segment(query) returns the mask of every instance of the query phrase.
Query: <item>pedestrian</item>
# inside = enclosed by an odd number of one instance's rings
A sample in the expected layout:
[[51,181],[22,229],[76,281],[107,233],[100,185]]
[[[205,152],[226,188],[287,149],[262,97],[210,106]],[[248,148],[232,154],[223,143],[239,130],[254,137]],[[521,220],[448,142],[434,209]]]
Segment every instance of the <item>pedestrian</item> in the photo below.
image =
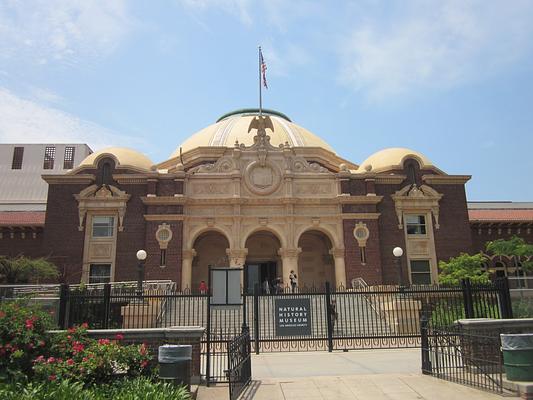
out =
[[283,282],[281,277],[278,277],[277,280],[277,292],[279,293],[283,293],[284,291]]
[[270,285],[268,280],[269,279],[265,277],[265,278],[262,284],[263,294],[270,294]]
[[333,332],[335,328],[335,324],[338,318],[338,314],[336,310],[336,300],[334,299],[332,299],[329,306],[329,310],[331,325],[332,332]]
[[293,269],[292,271],[291,269],[289,276],[289,279],[292,293],[295,293],[297,285],[297,276]]
[[206,294],[208,290],[208,288],[206,283],[203,279],[200,283],[199,288],[200,293],[202,294]]

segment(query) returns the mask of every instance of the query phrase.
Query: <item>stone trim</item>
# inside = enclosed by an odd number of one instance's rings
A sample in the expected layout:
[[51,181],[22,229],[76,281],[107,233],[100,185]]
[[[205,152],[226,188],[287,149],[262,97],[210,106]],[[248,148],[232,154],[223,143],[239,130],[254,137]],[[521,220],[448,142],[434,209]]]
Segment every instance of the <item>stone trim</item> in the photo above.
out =
[[348,219],[357,219],[376,220],[380,218],[381,213],[345,213],[339,215],[343,220]]
[[49,184],[90,184],[94,182],[95,176],[91,174],[79,174],[77,175],[42,175],[42,179],[46,181]]
[[431,184],[452,185],[459,184],[463,185],[467,183],[471,179],[471,175],[422,175],[422,180],[426,183]]
[[147,221],[167,221],[165,220],[174,221],[180,221],[185,219],[185,215],[181,214],[145,214],[143,218]]

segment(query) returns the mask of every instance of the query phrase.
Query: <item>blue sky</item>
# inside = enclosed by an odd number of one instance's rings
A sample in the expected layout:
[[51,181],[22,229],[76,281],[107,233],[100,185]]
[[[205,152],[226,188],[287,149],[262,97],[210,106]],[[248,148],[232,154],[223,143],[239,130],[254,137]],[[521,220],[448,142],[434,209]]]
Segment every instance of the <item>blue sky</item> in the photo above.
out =
[[182,0],[158,2],[107,0],[0,0],[0,142],[88,142],[94,150],[110,145],[133,147],[146,153],[155,162],[164,161],[184,139],[232,109],[257,106],[257,45],[262,44],[270,89],[264,93],[264,106],[284,112],[295,122],[323,137],[342,156],[358,164],[381,148],[401,146],[421,151],[446,173],[473,175],[467,186],[469,200],[500,200],[533,201],[533,40],[533,1],[501,1],[420,1]]

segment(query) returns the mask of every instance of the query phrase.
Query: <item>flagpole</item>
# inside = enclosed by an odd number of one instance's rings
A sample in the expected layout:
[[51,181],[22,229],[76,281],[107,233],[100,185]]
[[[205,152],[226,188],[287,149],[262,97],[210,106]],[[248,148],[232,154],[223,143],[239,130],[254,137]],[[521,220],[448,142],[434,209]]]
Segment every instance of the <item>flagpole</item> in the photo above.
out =
[[258,60],[259,84],[259,115],[262,116],[262,92],[261,75],[262,71],[261,70],[261,46],[258,46]]

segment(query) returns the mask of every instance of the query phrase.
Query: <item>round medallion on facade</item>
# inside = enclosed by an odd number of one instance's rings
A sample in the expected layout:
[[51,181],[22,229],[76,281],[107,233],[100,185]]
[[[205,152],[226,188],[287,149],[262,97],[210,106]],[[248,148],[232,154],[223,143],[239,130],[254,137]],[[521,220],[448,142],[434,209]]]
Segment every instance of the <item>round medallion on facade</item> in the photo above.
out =
[[353,231],[354,236],[358,243],[360,247],[364,247],[366,245],[366,241],[368,240],[370,232],[365,223],[359,222],[358,222],[355,227]]
[[261,163],[258,161],[254,161],[247,166],[244,176],[244,180],[249,190],[258,195],[268,195],[274,192],[279,188],[281,181],[281,173],[278,167],[272,163],[268,161]]

